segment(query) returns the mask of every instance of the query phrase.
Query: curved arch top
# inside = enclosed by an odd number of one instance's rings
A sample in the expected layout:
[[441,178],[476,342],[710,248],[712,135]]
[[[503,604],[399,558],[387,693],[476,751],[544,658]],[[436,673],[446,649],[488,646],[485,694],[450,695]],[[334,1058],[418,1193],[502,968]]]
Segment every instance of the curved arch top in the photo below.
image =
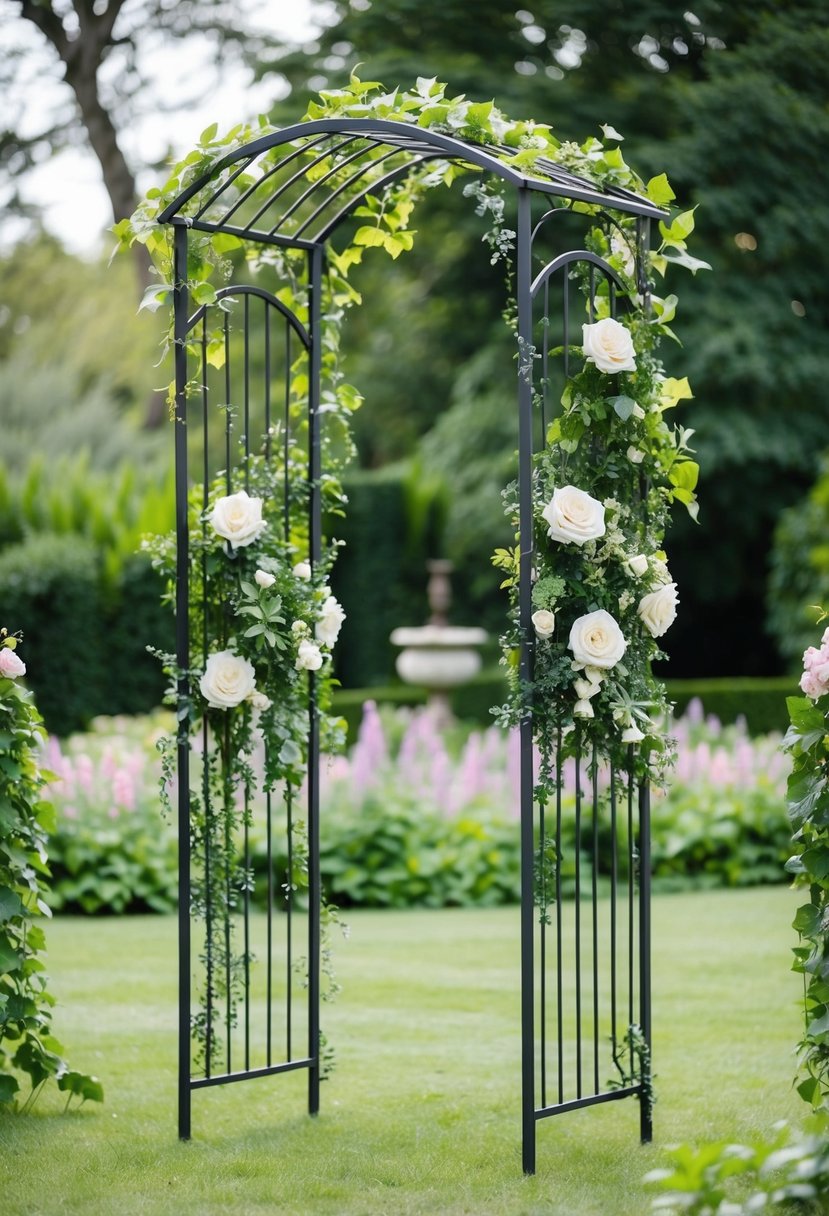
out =
[[382,192],[389,184],[432,161],[439,173],[441,162],[464,163],[498,176],[517,190],[529,190],[647,218],[664,218],[665,212],[641,196],[620,187],[603,188],[541,156],[527,172],[513,164],[516,149],[505,145],[481,144],[394,120],[342,118],[310,120],[269,133],[226,154],[210,171],[197,178],[169,204],[159,216],[159,222],[181,224],[212,232],[225,232],[245,239],[309,249],[322,244],[371,192]]

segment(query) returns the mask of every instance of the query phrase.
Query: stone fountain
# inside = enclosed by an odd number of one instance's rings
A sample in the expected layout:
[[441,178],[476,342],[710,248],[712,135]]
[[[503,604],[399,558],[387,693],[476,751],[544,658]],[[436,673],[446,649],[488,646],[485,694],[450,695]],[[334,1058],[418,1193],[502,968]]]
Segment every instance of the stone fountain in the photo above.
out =
[[396,670],[405,683],[425,687],[429,693],[428,706],[439,720],[448,721],[452,717],[448,697],[451,690],[471,680],[480,671],[482,659],[478,649],[488,640],[488,633],[481,628],[456,626],[448,624],[448,612],[452,597],[450,577],[454,567],[449,560],[436,559],[426,562],[429,577],[427,593],[431,616],[424,626],[396,628],[390,635],[391,642],[402,649],[396,660]]

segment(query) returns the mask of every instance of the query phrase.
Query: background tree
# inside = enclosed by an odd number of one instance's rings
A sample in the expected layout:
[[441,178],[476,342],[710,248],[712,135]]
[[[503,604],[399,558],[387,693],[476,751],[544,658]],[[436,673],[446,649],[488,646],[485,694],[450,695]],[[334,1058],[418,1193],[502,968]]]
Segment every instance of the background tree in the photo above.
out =
[[[703,476],[700,526],[678,517],[671,539],[672,565],[682,587],[683,611],[668,640],[673,674],[769,674],[781,664],[764,627],[764,593],[771,533],[782,509],[801,496],[815,472],[817,454],[829,439],[824,417],[829,353],[821,339],[829,309],[829,289],[815,253],[829,242],[829,213],[819,204],[829,186],[829,168],[819,152],[829,138],[829,36],[818,0],[792,0],[787,5],[701,0],[690,8],[649,0],[538,0],[529,12],[496,0],[423,6],[415,0],[334,2],[337,19],[305,54],[284,57],[278,65],[301,98],[310,88],[336,87],[352,63],[362,61],[361,76],[393,82],[423,75],[449,79],[452,89],[552,123],[562,137],[582,138],[608,121],[625,134],[625,157],[645,174],[667,167],[683,206],[698,206],[695,252],[715,269],[683,284],[681,365],[694,387],[693,419]],[[370,461],[401,455],[412,430],[433,426],[450,401],[455,423],[444,417],[426,444],[433,462],[478,478],[454,499],[449,530],[459,556],[483,564],[484,528],[467,527],[475,519],[491,527],[503,462],[503,417],[482,398],[480,347],[510,343],[496,325],[502,285],[479,246],[481,228],[449,197],[435,201],[452,242],[424,242],[421,261],[395,267],[394,309],[377,281],[353,330],[351,377],[367,392],[361,430],[383,434],[362,449]],[[407,421],[406,428],[386,424],[386,410]],[[454,282],[464,285],[459,294],[444,295]],[[436,272],[447,249],[449,270]],[[281,110],[297,115],[292,97]],[[375,369],[362,377],[367,354]]]

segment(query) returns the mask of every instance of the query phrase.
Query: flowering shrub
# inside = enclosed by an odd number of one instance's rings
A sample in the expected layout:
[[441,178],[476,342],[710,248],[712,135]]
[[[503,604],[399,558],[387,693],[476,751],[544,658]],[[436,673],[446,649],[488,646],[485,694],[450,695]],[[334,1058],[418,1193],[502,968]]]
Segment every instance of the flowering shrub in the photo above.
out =
[[15,1073],[27,1073],[32,1089],[22,1108],[28,1110],[49,1078],[55,1078],[59,1089],[67,1093],[67,1107],[72,1099],[103,1101],[103,1090],[96,1078],[71,1069],[61,1055],[63,1049],[51,1031],[51,1010],[56,1000],[47,989],[48,980],[40,956],[45,947],[45,936],[38,920],[51,914],[47,902],[47,837],[54,820],[53,808],[43,795],[47,777],[40,767],[38,749],[43,734],[42,721],[28,692],[17,682],[27,668],[16,652],[19,639],[0,629],[0,1104],[16,1104],[19,1084]]
[[[357,742],[347,755],[328,756],[322,761],[321,869],[332,900],[343,904],[393,906],[512,902],[518,898],[518,736],[495,728],[471,731],[459,724],[448,731],[438,729],[426,710],[387,712],[367,702]],[[83,912],[169,911],[176,901],[176,849],[174,824],[158,815],[156,743],[168,730],[168,718],[162,715],[149,719],[98,719],[94,732],[62,742],[50,738],[44,759],[58,776],[47,788],[58,814],[50,848],[55,906]],[[790,852],[790,828],[783,808],[786,763],[776,735],[750,740],[743,725],[724,727],[714,718],[706,718],[698,701],[671,727],[678,744],[676,773],[669,790],[652,797],[653,859],[656,888],[718,885],[735,886],[785,881],[783,865]],[[266,875],[265,831],[255,817],[251,829],[252,865],[259,875]],[[572,801],[565,798],[565,843],[572,854]],[[600,869],[608,875],[612,858],[600,834]],[[261,745],[254,749],[251,766],[260,773],[264,762]],[[273,858],[279,881],[287,867],[286,856]],[[572,758],[564,771],[567,788],[575,786]],[[573,877],[563,865],[563,890],[569,895]]]

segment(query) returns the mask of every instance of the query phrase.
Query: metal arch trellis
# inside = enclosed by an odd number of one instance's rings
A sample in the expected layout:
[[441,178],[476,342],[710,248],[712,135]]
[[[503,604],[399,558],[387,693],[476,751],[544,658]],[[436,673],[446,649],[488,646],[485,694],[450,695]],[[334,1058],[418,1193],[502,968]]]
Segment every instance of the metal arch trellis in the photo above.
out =
[[[620,285],[610,265],[586,249],[564,250],[533,271],[550,219],[576,202],[636,217],[640,294],[648,295],[644,264],[650,220],[664,215],[654,204],[623,188],[604,189],[541,158],[526,172],[515,166],[513,148],[473,143],[399,122],[364,119],[319,119],[268,134],[235,150],[181,193],[158,217],[174,227],[175,379],[178,695],[185,714],[194,659],[207,656],[210,637],[190,638],[188,624],[192,561],[188,519],[191,467],[196,460],[207,492],[216,458],[230,493],[259,432],[270,455],[271,419],[279,417],[285,444],[293,422],[288,371],[298,349],[307,361],[307,504],[292,503],[285,488],[284,523],[287,538],[293,511],[306,510],[311,560],[321,555],[321,310],[327,241],[370,193],[378,195],[414,169],[442,173],[449,161],[495,174],[513,189],[516,217],[516,295],[519,350],[518,417],[520,672],[527,681],[532,673],[533,455],[544,438],[554,399],[551,333],[560,336],[567,376],[572,271],[578,264],[607,281],[612,314]],[[534,722],[529,709],[520,726],[522,1129],[524,1172],[535,1172],[537,1121],[568,1110],[631,1096],[639,1097],[641,1139],[651,1137],[649,1054],[650,1010],[649,790],[634,783],[632,751],[628,772],[599,775],[594,756],[577,757],[574,766],[575,821],[572,857],[562,844],[564,767],[558,755],[556,807],[536,805],[533,764]],[[229,896],[224,907],[225,935],[231,915],[241,915],[244,934],[241,1027],[230,1002],[230,954],[210,946],[216,926],[207,927],[207,1000],[223,1003],[223,1040],[217,1044],[209,1015],[202,1076],[194,1076],[191,1028],[193,869],[201,865],[199,883],[224,880],[211,872],[210,827],[191,844],[191,782],[194,769],[206,770],[210,740],[179,735],[179,1136],[190,1138],[192,1090],[295,1069],[307,1069],[309,1112],[319,1111],[320,1025],[319,732],[311,678],[309,700],[307,806],[308,861],[307,984],[302,1002],[293,978],[297,933],[290,882],[282,899],[273,888],[274,833],[284,831],[290,866],[294,809],[289,796],[283,822],[266,795],[263,815],[267,854],[266,980],[260,996],[250,974],[252,917],[247,887],[240,909]],[[192,229],[304,253],[310,301],[307,327],[271,292],[238,285],[191,312],[187,284],[188,233]],[[230,293],[244,302],[241,341],[233,342],[223,318],[224,364],[221,375],[211,375],[205,356],[200,389],[189,394],[188,345],[196,341],[207,354],[207,316]],[[600,832],[610,839],[610,899],[599,899],[600,822],[605,804],[610,810]],[[250,309],[264,309],[264,351],[250,351]],[[284,1051],[278,1060],[272,1008],[282,995]],[[242,401],[241,451],[235,454],[230,401]],[[246,790],[242,865],[249,871],[251,809]],[[283,935],[281,982],[273,976],[275,930]],[[563,911],[561,896],[567,872],[572,875],[572,918]],[[566,202],[533,219],[533,200]],[[551,838],[557,860],[552,877],[544,864]],[[274,395],[275,368],[284,370],[284,389]],[[219,417],[225,432],[217,446],[211,421]],[[296,1050],[298,1033],[303,1033],[307,1047]]]

